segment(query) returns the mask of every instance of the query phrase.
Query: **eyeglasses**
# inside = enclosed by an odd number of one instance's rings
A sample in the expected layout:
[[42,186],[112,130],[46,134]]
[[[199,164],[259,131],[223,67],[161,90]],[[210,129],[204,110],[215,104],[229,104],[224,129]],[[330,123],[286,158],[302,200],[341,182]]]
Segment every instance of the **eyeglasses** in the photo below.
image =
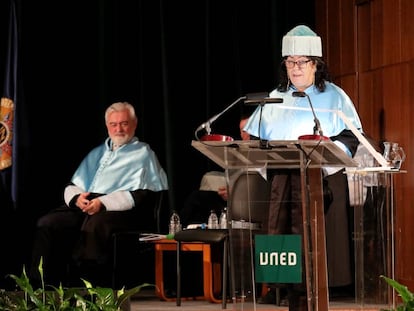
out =
[[287,68],[291,69],[294,68],[295,65],[297,65],[299,69],[303,69],[306,65],[307,63],[313,61],[309,59],[307,60],[299,60],[295,61],[289,60],[285,60],[285,64]]

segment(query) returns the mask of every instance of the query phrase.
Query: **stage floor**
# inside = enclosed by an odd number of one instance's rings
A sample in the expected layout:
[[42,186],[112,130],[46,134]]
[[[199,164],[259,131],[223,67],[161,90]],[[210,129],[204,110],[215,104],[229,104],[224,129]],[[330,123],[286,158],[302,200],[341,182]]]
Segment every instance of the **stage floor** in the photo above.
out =
[[[163,301],[158,298],[153,291],[144,290],[131,300],[131,304],[130,311],[157,311],[180,310],[204,311],[202,310],[218,311],[222,310],[221,304],[211,303],[204,300],[183,300],[180,306],[176,306],[175,301]],[[336,298],[330,301],[329,310],[342,311],[378,311],[389,308],[389,307],[385,305],[367,304],[363,305],[355,303],[354,298],[342,297],[344,298]],[[248,311],[252,310],[271,311],[288,311],[288,306],[278,306],[270,304],[260,304],[251,302],[247,302],[242,304],[238,303],[234,304],[229,302],[227,305],[227,310],[239,310]],[[322,311],[326,310],[318,310]]]

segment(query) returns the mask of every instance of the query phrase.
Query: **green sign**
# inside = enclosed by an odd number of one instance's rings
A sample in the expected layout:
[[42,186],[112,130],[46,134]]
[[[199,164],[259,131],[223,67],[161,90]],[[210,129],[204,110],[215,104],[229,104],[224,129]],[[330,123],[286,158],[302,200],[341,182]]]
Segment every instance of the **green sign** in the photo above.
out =
[[275,283],[302,283],[302,258],[301,235],[255,235],[255,268],[256,282]]

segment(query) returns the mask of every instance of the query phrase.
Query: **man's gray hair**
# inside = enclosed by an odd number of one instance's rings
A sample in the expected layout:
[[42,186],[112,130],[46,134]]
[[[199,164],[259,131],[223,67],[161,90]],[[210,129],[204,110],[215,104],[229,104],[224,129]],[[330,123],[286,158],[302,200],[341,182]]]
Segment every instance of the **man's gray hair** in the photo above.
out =
[[137,120],[134,107],[129,103],[127,102],[117,102],[112,104],[106,109],[105,116],[105,122],[107,122],[109,115],[113,112],[117,112],[127,110],[129,111],[129,114],[132,120]]

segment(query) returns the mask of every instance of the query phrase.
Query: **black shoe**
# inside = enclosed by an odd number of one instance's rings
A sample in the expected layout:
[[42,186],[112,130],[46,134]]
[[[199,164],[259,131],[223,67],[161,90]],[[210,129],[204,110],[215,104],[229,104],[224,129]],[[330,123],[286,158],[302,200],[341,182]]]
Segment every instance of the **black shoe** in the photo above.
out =
[[273,288],[272,288],[265,294],[267,295],[258,298],[257,303],[260,304],[276,304],[276,290]]

